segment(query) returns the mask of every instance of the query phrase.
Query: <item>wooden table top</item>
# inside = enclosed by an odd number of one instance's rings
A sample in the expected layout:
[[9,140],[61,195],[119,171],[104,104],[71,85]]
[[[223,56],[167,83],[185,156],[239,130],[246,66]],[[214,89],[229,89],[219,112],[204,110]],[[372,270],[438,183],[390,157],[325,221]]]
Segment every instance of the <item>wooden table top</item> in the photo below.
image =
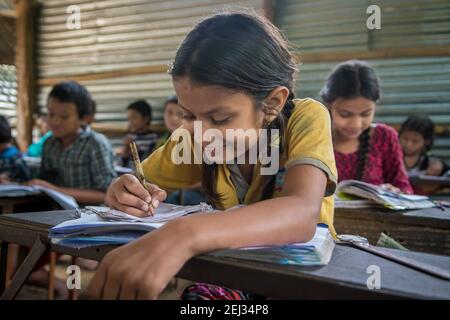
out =
[[[317,267],[310,267],[288,266],[229,259],[214,257],[207,254],[195,257],[188,261],[177,276],[194,281],[199,281],[241,289],[246,291],[276,298],[289,298],[318,299],[322,298],[347,299],[405,298],[438,299],[450,299],[450,281],[445,281],[398,264],[352,247],[337,245],[334,251],[330,262],[327,266]],[[49,228],[57,224],[75,217],[74,211],[70,210],[12,214],[0,215],[0,240],[25,245],[32,245],[37,236],[47,237]],[[76,249],[52,245],[52,250],[62,253],[99,260],[115,246],[106,246],[83,249]],[[406,251],[383,249],[449,270],[450,266],[450,257]],[[371,265],[379,267],[381,274],[381,289],[368,289],[366,284],[369,276],[368,269]]]

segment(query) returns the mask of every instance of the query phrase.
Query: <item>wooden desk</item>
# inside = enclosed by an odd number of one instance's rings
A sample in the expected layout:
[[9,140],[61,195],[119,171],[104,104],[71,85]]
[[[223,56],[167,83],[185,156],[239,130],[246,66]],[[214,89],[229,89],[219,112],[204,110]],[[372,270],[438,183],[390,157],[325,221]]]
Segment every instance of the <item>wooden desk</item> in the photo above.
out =
[[412,175],[410,176],[409,177],[410,183],[413,185],[435,185],[443,188],[444,187],[450,187],[450,176],[436,176],[416,175]]
[[385,232],[410,250],[437,254],[450,255],[450,209],[446,207],[445,211],[438,208],[418,210],[397,211],[381,208],[349,209],[339,208],[335,208],[334,225],[339,234],[350,234],[359,235],[367,238],[371,244],[376,244],[381,232]]
[[[32,212],[46,210],[56,210],[61,208],[57,203],[48,196],[42,193],[35,194],[31,194],[23,196],[7,197],[0,197],[0,202],[1,214],[7,214],[25,212]],[[20,249],[18,245],[10,244],[8,249],[6,273],[5,276],[5,282],[9,281],[16,269],[18,262],[23,254],[24,248]],[[48,295],[49,299],[53,299],[54,293],[54,270],[55,262],[52,260],[57,257],[51,252],[50,274],[49,283],[49,293]]]
[[[434,299],[450,299],[450,282],[436,278],[354,248],[337,245],[329,265],[321,267],[308,267],[286,266],[234,260],[214,257],[207,255],[197,256],[187,262],[177,276],[188,280],[204,282],[236,288],[276,298],[309,299],[329,298],[346,299],[409,298]],[[103,246],[78,250],[51,244],[47,238],[49,227],[75,217],[73,210],[7,215],[0,216],[0,240],[34,247],[21,269],[22,278],[26,278],[26,272],[32,268],[27,262],[32,264],[44,249],[43,245],[49,245],[53,251],[85,258],[99,260],[115,246]],[[394,250],[399,254],[438,266],[446,270],[450,269],[450,257]],[[366,284],[368,277],[367,268],[372,265],[378,266],[381,271],[381,289],[369,290]],[[5,293],[10,298],[14,297],[13,286],[20,287],[20,273]],[[5,248],[3,245],[2,250],[1,268],[4,264],[3,258]]]
[[[31,195],[22,196],[14,197],[0,197],[0,205],[2,214],[7,214],[17,212],[29,212],[34,210],[39,211],[44,210],[48,210],[54,207],[52,199],[47,196],[43,194],[33,194]],[[21,209],[17,209],[16,207],[21,207]],[[25,206],[28,209],[24,210]]]

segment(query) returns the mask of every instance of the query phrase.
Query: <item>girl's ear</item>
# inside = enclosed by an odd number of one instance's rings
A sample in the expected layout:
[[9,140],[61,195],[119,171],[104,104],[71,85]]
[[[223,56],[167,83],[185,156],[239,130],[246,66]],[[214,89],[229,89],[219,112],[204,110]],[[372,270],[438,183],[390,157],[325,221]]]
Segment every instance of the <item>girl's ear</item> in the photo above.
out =
[[268,124],[274,120],[282,111],[288,98],[290,93],[288,87],[280,86],[273,89],[269,94],[264,101],[263,111],[264,113],[264,123]]

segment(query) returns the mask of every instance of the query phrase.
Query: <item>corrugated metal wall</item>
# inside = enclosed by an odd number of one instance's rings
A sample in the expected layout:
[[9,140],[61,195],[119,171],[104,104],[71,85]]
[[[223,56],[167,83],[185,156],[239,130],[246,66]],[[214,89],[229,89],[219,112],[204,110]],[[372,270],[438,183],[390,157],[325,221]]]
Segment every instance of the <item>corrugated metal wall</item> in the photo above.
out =
[[317,51],[364,50],[368,50],[368,35],[364,27],[366,23],[365,11],[367,7],[367,1],[363,0],[343,0],[339,1],[331,0],[314,1],[294,0],[278,0],[276,11],[277,12],[276,23],[284,31],[291,43],[302,52]]
[[[244,1],[234,0],[169,0],[165,1],[135,0],[111,0],[97,1],[75,0],[43,0],[39,22],[40,28],[37,41],[38,64],[38,78],[45,78],[75,76],[94,72],[105,72],[145,66],[167,64],[171,62],[179,44],[193,25],[206,15],[224,8],[245,7],[260,8],[263,1],[251,0]],[[163,100],[173,92],[170,77],[164,73],[137,75],[98,80],[81,81],[91,92],[98,105],[97,121],[123,123],[126,117],[125,108],[131,101],[138,99],[147,99],[155,108],[155,123],[162,119],[161,109]],[[81,11],[81,30],[68,30],[66,26],[68,16],[66,12],[68,5],[78,5]],[[39,89],[39,105],[45,106],[50,86],[44,86]]]
[[[299,49],[300,53],[310,51],[347,51],[358,50],[365,47],[371,49],[402,47],[414,47],[427,45],[450,44],[450,0],[412,1],[405,0],[381,1],[365,1],[343,0],[337,4],[333,1],[291,0],[293,1],[279,1],[277,20],[281,28],[285,30],[288,37]],[[436,124],[450,126],[450,57],[445,57],[396,58],[369,60],[370,64],[374,66],[381,80],[383,93],[375,120],[398,126],[411,113],[420,112],[430,115]],[[306,62],[301,65],[296,94],[301,97],[317,97],[326,77],[334,65],[341,61],[318,63]],[[366,26],[366,7],[373,2],[381,7],[381,30],[367,31]],[[450,135],[439,135],[435,143],[434,153],[450,161]],[[329,17],[330,7],[346,16],[351,11],[352,20]],[[363,39],[363,33],[367,34],[366,43],[361,40],[352,45],[347,44],[347,39]],[[315,19],[303,20],[313,7],[317,13]],[[316,26],[324,22],[320,29]],[[330,41],[334,36],[336,40]],[[302,19],[301,23],[296,19]]]
[[16,73],[16,68],[11,65],[0,65],[0,114],[8,118],[11,124],[15,124],[16,120],[16,110],[15,112],[17,90]]
[[387,48],[436,45],[450,44],[450,0],[377,0],[375,1],[367,1],[371,4],[376,4],[380,6],[381,12],[382,29],[379,31],[375,30],[370,33],[370,49]]

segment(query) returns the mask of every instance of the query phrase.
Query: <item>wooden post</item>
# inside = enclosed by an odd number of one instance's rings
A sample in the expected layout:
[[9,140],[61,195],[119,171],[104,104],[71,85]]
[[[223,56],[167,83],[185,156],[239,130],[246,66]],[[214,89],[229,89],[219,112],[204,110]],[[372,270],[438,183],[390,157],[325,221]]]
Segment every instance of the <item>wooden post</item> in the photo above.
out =
[[34,24],[35,20],[36,4],[35,0],[17,0],[16,5],[16,51],[15,62],[17,73],[17,142],[21,150],[24,152],[32,141],[32,131],[33,121],[32,116],[35,103],[35,83],[34,60]]

